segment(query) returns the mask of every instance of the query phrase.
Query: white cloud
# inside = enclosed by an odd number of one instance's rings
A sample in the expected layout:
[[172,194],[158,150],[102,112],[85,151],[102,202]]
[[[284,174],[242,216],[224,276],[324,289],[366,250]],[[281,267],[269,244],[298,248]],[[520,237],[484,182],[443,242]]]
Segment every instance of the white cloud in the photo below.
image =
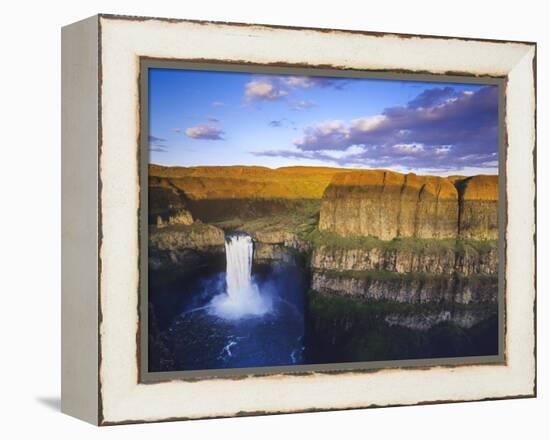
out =
[[313,79],[305,76],[301,77],[297,76],[290,76],[288,77],[283,77],[281,80],[282,82],[290,87],[297,88],[311,88],[316,86],[317,82]]
[[187,128],[184,133],[189,137],[194,139],[213,140],[223,140],[222,134],[223,136],[224,132],[217,127],[210,125],[198,125],[198,126]]
[[259,79],[261,80],[253,80],[247,83],[245,87],[245,95],[247,99],[251,100],[255,99],[266,100],[277,100],[284,97],[288,95],[288,92],[273,84],[271,81],[267,80]]
[[311,101],[307,100],[301,100],[297,101],[294,101],[291,105],[292,109],[297,110],[304,110],[316,106],[314,105],[316,104]]
[[400,153],[413,154],[424,152],[425,149],[423,144],[397,144],[393,146],[393,150],[400,152]]
[[367,132],[372,130],[380,126],[387,118],[383,115],[374,115],[376,116],[365,117],[356,119],[351,121],[351,127],[356,130],[360,132]]
[[334,78],[324,77],[293,76],[282,76],[284,77],[279,77],[279,81],[286,86],[290,88],[298,88],[307,89],[317,87],[331,87],[340,88],[344,85],[344,81],[342,80],[339,81]]
[[[247,100],[263,100],[274,101],[289,96],[295,89],[309,89],[317,87],[331,87],[340,88],[344,85],[342,81],[338,82],[333,78],[300,76],[262,76],[248,82],[245,86],[245,96]],[[290,104],[292,108],[299,110],[313,106],[310,101],[298,101]]]
[[321,150],[321,153],[325,155],[330,158],[342,160],[353,158],[355,156],[363,154],[366,150],[365,147],[357,145],[353,145],[345,150]]
[[448,154],[451,150],[452,146],[450,145],[442,145],[444,146],[436,147],[434,150],[435,154],[438,155],[443,155]]
[[341,120],[332,120],[330,121],[326,121],[306,128],[304,136],[302,136],[294,140],[294,145],[303,150],[308,150],[310,145],[321,146],[321,148],[312,148],[327,150],[335,149],[344,150],[342,147],[348,140],[350,136],[350,130]]

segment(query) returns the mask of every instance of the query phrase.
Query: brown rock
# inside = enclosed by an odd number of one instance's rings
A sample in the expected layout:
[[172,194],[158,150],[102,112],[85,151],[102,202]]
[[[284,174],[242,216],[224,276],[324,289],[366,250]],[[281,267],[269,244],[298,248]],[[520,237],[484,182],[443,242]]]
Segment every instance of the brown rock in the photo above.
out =
[[405,175],[389,171],[375,170],[367,170],[335,175],[325,191],[322,201],[319,226],[320,230],[334,232],[344,237],[355,236],[373,236],[386,241],[398,237],[437,238],[456,238],[458,230],[458,193],[454,185],[447,179],[435,176],[419,176],[412,174]]
[[441,276],[414,277],[397,276],[386,279],[380,279],[374,276],[345,272],[332,272],[314,271],[312,277],[312,289],[322,293],[352,298],[358,300],[367,302],[374,301],[389,301],[403,303],[448,303],[471,304],[495,303],[498,292],[497,276],[469,277]]
[[488,175],[472,176],[456,183],[460,191],[459,236],[463,239],[490,240],[498,239],[498,176]]
[[326,246],[321,246],[314,249],[311,256],[311,268],[315,270],[352,271],[386,271],[404,274],[408,273],[459,274],[467,276],[477,274],[491,275],[498,272],[498,250],[496,245],[479,250],[472,248],[466,248],[460,252],[451,248],[433,252],[429,250],[422,251],[405,249],[383,249],[379,248],[365,249],[360,248],[354,249],[338,248]]

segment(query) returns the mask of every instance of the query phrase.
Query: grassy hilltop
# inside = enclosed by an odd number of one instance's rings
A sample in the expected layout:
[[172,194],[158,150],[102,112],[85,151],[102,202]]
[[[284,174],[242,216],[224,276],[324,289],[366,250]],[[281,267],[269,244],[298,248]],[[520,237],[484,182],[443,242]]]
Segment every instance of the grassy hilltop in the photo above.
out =
[[245,198],[262,199],[321,199],[323,193],[335,174],[349,172],[348,169],[324,167],[285,167],[274,169],[265,167],[251,166],[174,167],[165,167],[157,165],[149,165],[150,186],[162,185],[167,180],[176,188],[184,191],[188,198],[192,200],[218,199],[241,199]]

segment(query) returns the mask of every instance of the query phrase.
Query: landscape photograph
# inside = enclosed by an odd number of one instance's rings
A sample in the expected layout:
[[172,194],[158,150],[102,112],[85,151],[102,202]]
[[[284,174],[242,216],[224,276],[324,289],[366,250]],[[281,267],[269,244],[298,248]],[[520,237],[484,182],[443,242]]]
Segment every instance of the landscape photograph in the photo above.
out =
[[477,82],[453,82],[319,76],[165,68],[156,68],[147,71],[147,248],[147,356],[149,373],[270,367],[310,366],[372,362],[495,356],[499,354],[499,114],[499,86]]

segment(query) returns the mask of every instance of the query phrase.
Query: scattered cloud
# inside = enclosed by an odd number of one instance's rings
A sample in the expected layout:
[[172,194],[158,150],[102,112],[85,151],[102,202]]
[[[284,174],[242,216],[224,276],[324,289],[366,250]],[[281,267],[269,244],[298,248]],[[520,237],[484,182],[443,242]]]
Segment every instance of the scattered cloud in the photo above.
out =
[[443,88],[439,87],[426,90],[418,95],[416,98],[408,102],[407,107],[412,109],[417,108],[424,108],[431,107],[449,102],[459,98],[463,94],[469,95],[465,92],[458,92],[453,88],[448,86]]
[[151,135],[149,135],[149,142],[165,142],[166,140],[166,139],[158,137]]
[[149,151],[154,152],[158,152],[163,153],[168,151],[165,144],[166,140],[166,139],[151,135],[149,135]]
[[[322,88],[331,87],[341,89],[348,82],[337,78],[298,76],[259,76],[245,84],[245,97],[247,101],[257,100],[274,101],[280,100],[289,96],[294,90],[301,89]],[[309,101],[299,101],[291,103],[291,107],[299,110],[311,107],[313,103]]]
[[292,120],[285,118],[280,118],[282,119],[273,120],[269,121],[268,124],[269,126],[277,128],[285,126],[289,126],[293,128],[294,129],[296,129],[296,123]]
[[287,91],[282,88],[275,82],[265,79],[256,79],[248,82],[245,86],[245,96],[247,100],[265,100],[272,101],[280,99],[288,95],[288,91]]
[[291,88],[305,88],[305,89],[321,87],[331,87],[340,88],[340,83],[344,83],[344,81],[333,78],[325,77],[294,76],[293,76],[288,76],[284,77],[280,77],[279,80],[284,84]]
[[189,137],[194,139],[211,140],[223,140],[224,132],[219,128],[212,125],[205,124],[187,128],[184,133]]
[[213,107],[221,107],[225,106],[225,103],[222,101],[213,101],[212,104]]
[[164,153],[168,151],[165,147],[158,145],[150,145],[149,147],[149,151],[154,152]]
[[336,120],[320,122],[305,128],[303,134],[294,141],[294,148],[289,150],[270,150],[258,153],[257,155],[312,159],[331,162],[344,166],[393,167],[398,166],[408,169],[431,169],[435,170],[460,169],[472,167],[493,168],[498,156],[498,94],[496,86],[486,86],[475,91],[461,92],[451,87],[429,89],[421,93],[405,105],[386,108],[381,114],[347,121]]
[[334,120],[332,121],[327,121],[310,126],[305,128],[304,135],[294,140],[294,145],[303,151],[326,149],[345,149],[350,141],[350,130],[343,121]]
[[256,156],[275,157],[281,157],[297,159],[303,159],[318,160],[335,163],[341,165],[347,161],[365,152],[365,148],[361,146],[352,146],[345,150],[338,150],[328,149],[320,151],[302,151],[298,149],[288,150],[276,150],[278,149],[252,152],[250,153]]
[[442,145],[444,146],[436,147],[434,149],[434,153],[437,155],[447,155],[451,150],[452,146],[450,145]]
[[424,145],[422,144],[397,144],[392,147],[396,152],[401,153],[408,155],[416,155],[421,153],[425,151]]
[[297,100],[299,101],[295,101],[290,104],[292,109],[300,111],[301,110],[305,110],[311,108],[315,106],[315,103],[309,100]]

